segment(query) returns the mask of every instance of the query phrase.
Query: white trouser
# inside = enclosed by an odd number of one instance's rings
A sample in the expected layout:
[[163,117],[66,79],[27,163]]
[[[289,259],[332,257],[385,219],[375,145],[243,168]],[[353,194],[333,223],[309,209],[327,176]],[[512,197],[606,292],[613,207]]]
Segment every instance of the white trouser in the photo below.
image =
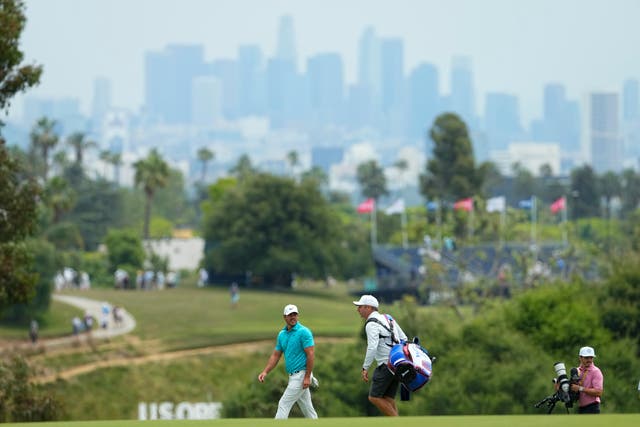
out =
[[278,403],[278,409],[274,419],[287,419],[291,409],[295,403],[297,403],[305,417],[314,419],[318,418],[317,414],[313,406],[311,399],[310,388],[303,388],[303,382],[305,373],[305,369],[289,376],[289,380],[288,385]]

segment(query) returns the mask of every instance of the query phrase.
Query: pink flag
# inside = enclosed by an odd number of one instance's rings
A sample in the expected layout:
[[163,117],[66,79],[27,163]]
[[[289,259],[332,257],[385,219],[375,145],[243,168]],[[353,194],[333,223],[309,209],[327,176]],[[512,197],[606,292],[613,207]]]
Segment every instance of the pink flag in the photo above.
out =
[[551,212],[554,214],[562,210],[566,209],[566,198],[563,196],[552,203],[550,207]]
[[473,211],[473,198],[465,198],[467,199],[462,199],[458,201],[454,204],[454,209],[459,210],[464,210],[468,212]]
[[368,213],[372,212],[375,208],[375,200],[372,198],[370,198],[360,204],[357,208],[357,212],[360,213]]

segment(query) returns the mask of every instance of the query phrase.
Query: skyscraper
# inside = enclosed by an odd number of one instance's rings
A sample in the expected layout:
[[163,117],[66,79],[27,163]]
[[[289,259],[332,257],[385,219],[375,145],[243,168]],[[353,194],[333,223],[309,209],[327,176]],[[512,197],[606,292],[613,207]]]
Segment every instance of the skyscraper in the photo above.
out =
[[619,129],[619,97],[617,93],[592,93],[588,96],[586,120],[586,142],[590,148],[592,168],[598,173],[603,173],[609,171],[618,172],[623,169],[622,148],[622,140]]
[[[432,64],[426,63],[422,63],[413,69],[409,77],[408,103],[409,113],[409,136],[413,138],[426,138],[431,127],[440,110],[439,76],[437,68]],[[430,151],[429,147],[426,148]]]
[[342,114],[344,99],[344,76],[342,59],[339,54],[335,53],[317,54],[307,60],[307,72],[309,80],[310,94],[310,104],[312,112],[321,123],[338,123],[342,118]]
[[241,116],[264,114],[266,106],[266,92],[264,70],[264,61],[261,49],[258,45],[243,45],[238,48],[238,76],[239,80],[238,95],[238,109]]
[[275,57],[280,60],[293,62],[294,70],[297,70],[297,57],[295,43],[295,36],[293,18],[289,15],[285,15],[280,17],[278,29],[277,45]]
[[93,126],[96,127],[100,125],[104,117],[112,106],[112,101],[111,84],[110,80],[104,77],[99,77],[94,80],[92,105],[91,112],[91,117],[93,122]]
[[470,129],[476,127],[476,116],[475,99],[471,59],[464,56],[457,56],[452,58],[451,80],[450,109],[462,118]]
[[625,121],[635,120],[640,118],[640,86],[638,80],[634,79],[626,79],[623,85],[623,90],[622,94],[623,98],[623,112],[623,117]]
[[486,132],[491,150],[504,150],[508,148],[509,144],[524,137],[522,127],[520,121],[518,97],[514,95],[494,92],[486,94],[486,102],[484,120],[484,128]]
[[169,45],[161,52],[147,52],[145,56],[145,107],[149,114],[167,123],[174,124],[179,124],[189,123],[191,119],[191,87],[193,78],[205,73],[203,58],[203,45]]
[[213,76],[200,76],[193,79],[191,100],[192,98],[192,123],[197,126],[210,127],[218,120],[222,117],[222,87],[220,79]]

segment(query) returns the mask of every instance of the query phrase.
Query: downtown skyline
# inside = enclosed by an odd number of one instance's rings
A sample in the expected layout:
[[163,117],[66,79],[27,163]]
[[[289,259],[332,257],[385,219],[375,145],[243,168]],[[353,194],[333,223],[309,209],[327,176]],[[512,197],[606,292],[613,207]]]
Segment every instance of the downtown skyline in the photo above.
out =
[[[26,0],[28,23],[21,41],[27,60],[42,63],[45,69],[41,85],[25,96],[79,99],[83,113],[89,113],[94,79],[105,76],[113,85],[113,105],[137,112],[144,104],[144,54],[171,44],[203,44],[206,60],[235,58],[240,45],[257,44],[266,58],[275,55],[279,17],[289,14],[293,18],[298,68],[304,71],[308,57],[325,53],[337,53],[343,58],[346,85],[356,82],[358,41],[367,27],[373,27],[379,36],[402,39],[405,47],[404,75],[422,62],[433,63],[440,71],[440,92],[446,94],[450,89],[451,61],[458,55],[471,59],[476,95],[475,110],[483,114],[485,95],[490,92],[508,93],[519,97],[523,126],[541,116],[543,86],[551,82],[566,85],[568,98],[579,99],[592,91],[621,91],[624,80],[640,78],[640,58],[632,53],[640,41],[640,31],[633,26],[633,17],[639,15],[640,3],[622,0],[611,1],[513,2],[494,0],[479,2],[460,0],[445,2],[402,0],[396,3],[351,1],[344,5],[338,2],[252,1],[226,2],[189,0],[182,3],[168,0],[134,2],[91,0],[85,1],[61,0],[54,2]],[[11,116],[21,116],[23,100],[21,96],[10,109]]]

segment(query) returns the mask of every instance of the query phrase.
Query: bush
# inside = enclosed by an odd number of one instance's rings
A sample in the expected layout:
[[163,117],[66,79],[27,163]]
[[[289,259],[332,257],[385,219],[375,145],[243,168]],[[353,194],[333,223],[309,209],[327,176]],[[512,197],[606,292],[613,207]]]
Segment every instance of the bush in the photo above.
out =
[[63,405],[53,394],[44,393],[36,386],[29,382],[30,369],[23,358],[17,357],[7,363],[0,361],[0,421],[5,422],[55,421],[61,418],[63,414]]

